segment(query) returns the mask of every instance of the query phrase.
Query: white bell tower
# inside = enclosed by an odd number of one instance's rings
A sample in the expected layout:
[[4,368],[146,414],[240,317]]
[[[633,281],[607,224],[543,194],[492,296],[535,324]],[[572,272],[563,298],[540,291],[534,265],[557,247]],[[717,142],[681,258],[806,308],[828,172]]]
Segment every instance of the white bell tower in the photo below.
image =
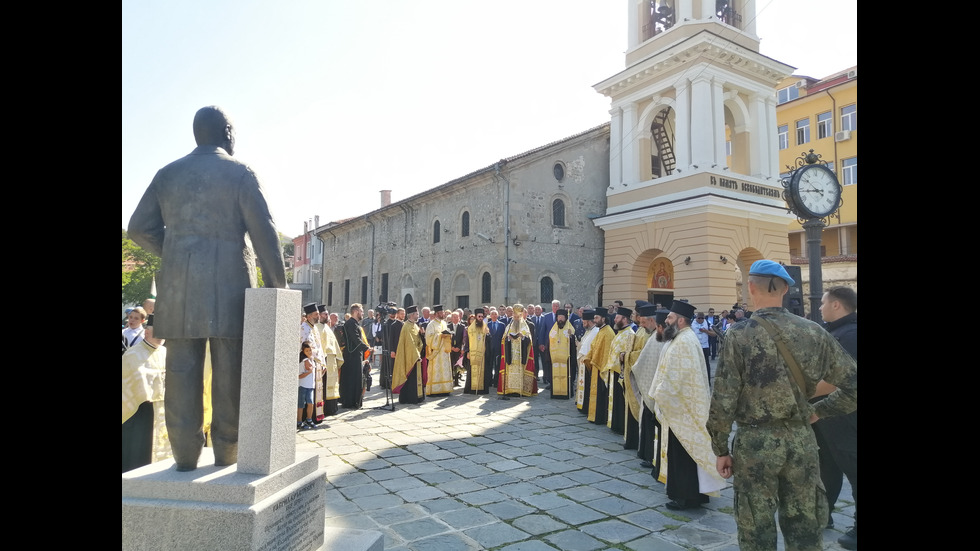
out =
[[[593,87],[611,100],[610,147],[610,177],[606,215],[594,222],[605,230],[606,266],[619,265],[619,271],[604,275],[604,295],[628,298],[673,295],[699,305],[726,306],[735,301],[737,269],[759,258],[789,259],[786,209],[779,178],[775,85],[795,68],[758,53],[760,40],[756,33],[756,0],[624,0],[628,11],[628,47],[623,70]],[[670,288],[661,288],[649,279],[651,261],[666,258],[675,271]],[[624,262],[632,267],[632,273],[623,274]]]

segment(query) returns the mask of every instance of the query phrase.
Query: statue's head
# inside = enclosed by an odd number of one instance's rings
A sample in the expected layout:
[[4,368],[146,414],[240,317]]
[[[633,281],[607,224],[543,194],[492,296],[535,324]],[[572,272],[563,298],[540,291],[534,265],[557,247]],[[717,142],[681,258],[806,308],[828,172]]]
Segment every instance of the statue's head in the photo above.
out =
[[233,124],[230,119],[222,109],[216,106],[209,106],[199,109],[195,116],[193,124],[193,129],[196,142],[199,146],[208,145],[222,147],[229,155],[233,155],[235,141]]

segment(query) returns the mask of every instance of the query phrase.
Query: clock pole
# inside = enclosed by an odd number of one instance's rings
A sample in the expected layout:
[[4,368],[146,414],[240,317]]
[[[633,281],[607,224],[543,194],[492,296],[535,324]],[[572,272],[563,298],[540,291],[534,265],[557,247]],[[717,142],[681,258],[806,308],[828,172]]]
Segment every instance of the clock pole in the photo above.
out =
[[823,219],[814,218],[806,221],[802,225],[805,230],[809,266],[810,300],[810,319],[818,324],[823,322],[820,310],[820,305],[823,293],[822,286],[822,257],[821,252],[822,232],[826,225]]

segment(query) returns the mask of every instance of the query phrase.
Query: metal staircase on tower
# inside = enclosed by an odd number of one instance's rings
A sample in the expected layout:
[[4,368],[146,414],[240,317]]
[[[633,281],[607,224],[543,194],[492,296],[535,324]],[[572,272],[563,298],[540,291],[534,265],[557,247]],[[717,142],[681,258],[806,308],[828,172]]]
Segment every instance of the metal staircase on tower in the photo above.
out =
[[660,155],[652,155],[652,162],[651,166],[654,177],[660,177],[660,167],[662,163],[666,175],[671,175],[674,169],[676,160],[674,156],[670,137],[673,132],[667,128],[668,118],[672,108],[666,108],[661,111],[654,120],[651,126],[652,136]]

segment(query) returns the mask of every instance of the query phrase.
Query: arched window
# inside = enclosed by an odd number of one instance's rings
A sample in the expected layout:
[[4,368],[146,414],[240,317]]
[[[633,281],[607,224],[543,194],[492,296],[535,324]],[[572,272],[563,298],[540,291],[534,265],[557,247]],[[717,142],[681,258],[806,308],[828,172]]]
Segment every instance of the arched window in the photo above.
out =
[[403,303],[403,307],[407,308],[407,307],[415,305],[414,304],[414,300],[411,294],[407,294],[404,296]]
[[552,204],[553,214],[553,226],[565,227],[565,207],[564,202],[560,199],[555,199]]
[[468,211],[464,211],[462,215],[461,226],[461,237],[469,236],[469,228],[470,216]]
[[436,305],[441,302],[440,297],[441,287],[440,278],[435,278],[433,286],[433,293],[432,304]]
[[481,302],[488,305],[491,301],[491,274],[488,272],[484,272],[482,279],[482,283]]
[[433,226],[433,243],[440,243],[440,222],[436,219]]
[[540,286],[541,303],[551,303],[554,299],[554,287],[553,280],[549,277],[546,276],[541,279]]

